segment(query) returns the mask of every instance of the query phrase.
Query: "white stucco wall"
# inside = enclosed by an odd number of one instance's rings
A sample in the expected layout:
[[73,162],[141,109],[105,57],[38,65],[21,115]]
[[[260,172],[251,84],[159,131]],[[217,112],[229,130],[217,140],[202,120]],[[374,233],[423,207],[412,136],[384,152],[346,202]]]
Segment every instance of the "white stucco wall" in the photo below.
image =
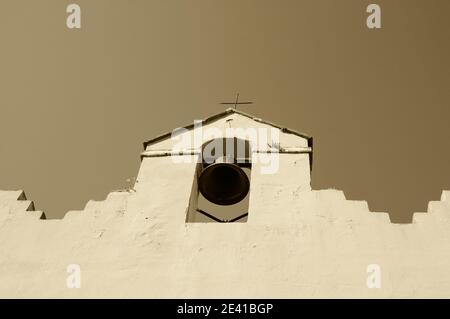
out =
[[[170,156],[144,157],[133,190],[110,193],[104,201],[90,201],[83,211],[68,212],[62,220],[42,220],[42,212],[36,212],[21,191],[0,191],[0,297],[77,298],[123,297],[128,298],[213,298],[217,297],[248,298],[277,298],[354,297],[358,298],[401,297],[450,297],[450,192],[444,192],[441,201],[430,202],[428,213],[416,213],[411,224],[392,224],[387,214],[370,212],[366,202],[346,200],[343,192],[335,190],[311,191],[309,154],[279,154],[279,169],[276,174],[261,174],[261,163],[254,161],[252,165],[248,220],[244,223],[186,223],[186,216],[191,196],[197,158],[196,154],[179,156],[187,162],[174,164]],[[367,267],[372,264],[380,265],[381,272],[381,289],[369,289],[366,284],[368,276]],[[81,270],[81,288],[69,289],[66,284],[69,264],[78,264]],[[307,147],[307,139],[291,134],[282,135],[281,147]],[[171,141],[166,140],[147,147],[147,151],[171,150]],[[244,126],[262,124],[257,121],[232,114],[234,123]],[[229,124],[224,118],[215,123],[222,128]]]
[[[193,166],[187,163],[170,170],[165,169],[165,158],[144,159],[140,174],[148,177],[145,181],[139,180],[134,191],[111,193],[104,202],[89,202],[84,211],[68,213],[63,220],[38,220],[39,213],[21,211],[28,204],[15,201],[21,192],[0,192],[0,297],[135,297],[139,298],[158,297],[307,297],[450,297],[450,247],[449,222],[450,206],[448,193],[443,193],[442,202],[431,202],[429,213],[416,214],[412,224],[399,225],[390,223],[387,214],[369,212],[366,202],[346,200],[342,192],[334,190],[283,189],[276,183],[261,181],[261,186],[252,189],[250,217],[247,223],[232,224],[200,223],[185,224],[185,216],[192,184]],[[366,285],[368,264],[381,265],[382,289],[368,289]],[[68,289],[66,266],[75,263],[81,266],[81,289]]]

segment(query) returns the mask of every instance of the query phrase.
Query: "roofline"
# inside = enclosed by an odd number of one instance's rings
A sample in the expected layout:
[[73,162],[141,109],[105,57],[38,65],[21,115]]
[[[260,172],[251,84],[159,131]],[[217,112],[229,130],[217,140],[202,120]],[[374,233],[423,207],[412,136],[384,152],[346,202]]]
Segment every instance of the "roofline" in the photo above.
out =
[[[279,129],[284,133],[294,134],[300,137],[308,139],[308,146],[312,146],[312,137],[304,133],[280,126],[271,122],[260,119],[249,114],[233,108],[229,108],[224,111],[211,116],[201,120],[202,125],[205,125],[216,120],[226,116],[232,114],[236,113],[249,118],[260,123],[272,126]],[[172,132],[169,132],[158,136],[143,143],[144,151],[147,147],[147,146],[161,141],[169,138],[172,136]],[[183,127],[183,128],[188,130],[193,129],[195,124],[193,123],[188,125]]]

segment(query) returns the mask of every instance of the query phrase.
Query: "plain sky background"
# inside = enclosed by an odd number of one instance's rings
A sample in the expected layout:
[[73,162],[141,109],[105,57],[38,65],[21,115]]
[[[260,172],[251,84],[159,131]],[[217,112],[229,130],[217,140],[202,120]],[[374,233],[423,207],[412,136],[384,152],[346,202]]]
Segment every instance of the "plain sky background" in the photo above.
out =
[[372,1],[354,0],[269,0],[115,0],[75,1],[82,9],[82,30],[69,30],[66,26],[66,6],[72,2],[57,0],[1,0],[0,8],[0,189],[24,189],[31,200],[51,218],[63,216],[68,210],[82,209],[89,199],[103,200],[109,191],[129,186],[126,180],[137,175],[143,141],[165,132],[224,110],[219,102],[233,100],[237,91],[245,99],[256,103],[242,109],[259,117],[314,136],[313,188],[342,188],[348,199],[367,199],[372,211],[389,211],[394,221],[409,221],[413,211],[425,211],[429,200],[438,200],[443,189],[450,189],[450,17],[450,0],[412,0],[376,1],[382,8],[382,30],[369,30],[366,26],[366,7]]

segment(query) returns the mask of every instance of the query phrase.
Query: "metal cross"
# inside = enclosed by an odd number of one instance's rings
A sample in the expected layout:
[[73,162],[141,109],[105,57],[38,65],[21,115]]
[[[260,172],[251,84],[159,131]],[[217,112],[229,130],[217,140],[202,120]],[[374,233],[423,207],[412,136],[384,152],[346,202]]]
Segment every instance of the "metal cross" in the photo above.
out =
[[234,109],[238,108],[237,107],[237,105],[245,105],[252,104],[254,103],[249,101],[239,102],[239,94],[238,92],[236,98],[235,102],[223,102],[219,104],[226,105],[234,105]]

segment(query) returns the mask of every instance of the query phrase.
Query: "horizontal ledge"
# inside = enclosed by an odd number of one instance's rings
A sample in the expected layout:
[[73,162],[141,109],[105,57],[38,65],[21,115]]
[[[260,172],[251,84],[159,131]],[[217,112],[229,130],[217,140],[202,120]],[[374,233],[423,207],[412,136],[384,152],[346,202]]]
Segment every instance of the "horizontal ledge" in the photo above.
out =
[[310,147],[303,147],[299,148],[285,148],[277,149],[259,150],[255,150],[252,152],[257,153],[270,153],[289,154],[295,154],[310,153],[312,152],[312,148]]
[[[195,149],[189,150],[151,150],[145,151],[141,153],[141,157],[157,157],[174,156],[195,155],[199,155],[202,151]],[[260,153],[269,154],[273,153],[284,154],[295,154],[312,153],[312,147],[303,147],[301,148],[287,148],[275,149],[259,150],[255,150],[251,153]]]
[[166,150],[161,151],[155,150],[156,151],[150,150],[152,151],[145,151],[141,153],[141,157],[155,157],[174,156],[192,155],[196,155],[200,154],[200,150],[182,150],[178,151]]

